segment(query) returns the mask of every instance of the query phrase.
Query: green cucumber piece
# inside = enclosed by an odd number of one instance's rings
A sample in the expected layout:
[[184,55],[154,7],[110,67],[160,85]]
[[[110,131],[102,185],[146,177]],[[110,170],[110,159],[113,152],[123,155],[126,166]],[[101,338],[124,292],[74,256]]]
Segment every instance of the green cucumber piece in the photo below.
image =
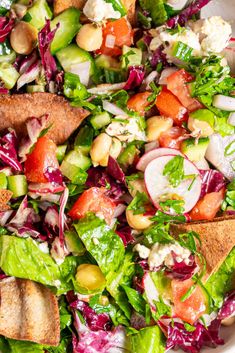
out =
[[41,85],[27,85],[27,88],[26,86],[27,93],[43,92],[45,92],[45,86]]
[[101,112],[96,114],[91,117],[90,122],[93,127],[93,128],[97,130],[102,128],[106,126],[111,123],[111,118],[108,112]]
[[14,66],[6,62],[2,62],[1,64],[0,62],[0,80],[3,81],[4,84],[7,89],[12,89],[15,85],[20,75],[16,69],[15,70]]
[[7,178],[6,174],[1,172],[0,175],[0,190],[2,189],[6,189],[7,187],[8,181],[7,183]]
[[46,0],[36,0],[38,1],[34,1],[33,5],[28,10],[26,15],[28,14],[30,15],[30,19],[29,23],[39,30],[45,25],[46,21],[46,19],[51,19],[53,15],[53,14]]
[[193,49],[193,48],[184,43],[180,41],[179,41],[175,43],[173,47],[172,56],[182,61],[187,62],[189,61],[192,55]]
[[118,160],[119,164],[120,162],[121,167],[125,169],[129,167],[129,166],[133,164],[136,157],[139,153],[139,151],[135,145],[131,144],[132,145],[128,145],[123,152],[119,155]]
[[0,44],[0,63],[6,62],[11,63],[15,62],[16,54],[12,49],[8,41],[7,40],[5,42],[1,43]]
[[[72,150],[74,151],[71,151],[65,156],[64,161],[65,161],[80,168],[85,171],[91,166],[91,162],[90,158],[84,155],[81,151],[77,150]],[[62,163],[63,165],[63,162]]]
[[86,181],[87,177],[87,173],[85,171],[73,164],[72,164],[65,160],[64,159],[60,167],[61,173],[69,179],[74,184],[79,185],[83,185]]
[[87,154],[89,153],[92,143],[94,135],[93,129],[90,127],[86,125],[87,126],[82,127],[76,137],[74,145],[75,149],[77,150],[77,149],[81,151],[82,153]]
[[67,147],[67,145],[59,145],[61,146],[57,146],[56,155],[56,157],[59,163],[61,163],[63,160],[64,159]]
[[8,176],[8,189],[13,192],[13,198],[15,198],[26,195],[28,190],[27,181],[25,175],[15,175],[11,176]]
[[60,50],[68,46],[81,27],[79,20],[80,16],[80,12],[77,8],[71,7],[66,10],[56,17],[51,21],[51,29],[53,30],[57,25],[59,22],[59,27],[56,32],[53,40],[51,44],[51,53],[54,54],[58,52]]
[[74,256],[80,256],[84,254],[86,250],[76,231],[65,231],[65,242],[68,249]]
[[132,48],[125,45],[124,44],[122,51],[122,67],[123,69],[127,69],[130,66],[141,65],[142,61],[142,53],[141,49],[137,48]]
[[106,69],[111,68],[120,68],[120,63],[115,59],[110,56],[109,56],[102,54],[95,58],[95,64],[97,67],[106,68]]
[[196,143],[194,138],[190,138],[186,140],[183,141],[181,146],[181,150],[189,159],[190,160],[194,162],[197,162],[201,160],[205,157],[205,155],[209,142],[209,138],[205,137],[207,138],[200,138],[197,143]]
[[66,47],[66,48],[59,50],[56,54],[56,56],[58,60],[63,68],[65,72],[67,72],[76,73],[72,71],[76,64],[79,64],[84,62],[89,61],[91,62],[90,73],[91,76],[94,72],[95,65],[94,64],[94,60],[90,54],[84,50],[80,48],[75,44],[71,44]]
[[207,122],[213,129],[215,121],[215,116],[213,112],[207,109],[200,109],[190,113],[189,116],[191,118],[198,120]]

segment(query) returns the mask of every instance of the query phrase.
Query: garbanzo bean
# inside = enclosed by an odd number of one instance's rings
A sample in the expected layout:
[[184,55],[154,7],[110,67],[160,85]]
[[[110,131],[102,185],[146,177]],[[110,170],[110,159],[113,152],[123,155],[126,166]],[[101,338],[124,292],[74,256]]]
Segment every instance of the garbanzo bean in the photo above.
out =
[[146,215],[140,214],[134,215],[133,211],[131,210],[126,210],[126,215],[127,221],[130,227],[135,229],[138,230],[143,230],[148,228],[152,223],[149,216],[144,216]]
[[159,116],[153,116],[147,120],[147,141],[149,142],[157,140],[162,132],[164,132],[173,126],[173,121],[171,118],[167,118]]
[[188,122],[188,129],[193,132],[198,133],[199,133],[201,137],[207,137],[213,134],[214,132],[214,131],[210,124],[206,121],[195,119],[191,117],[189,117]]
[[99,288],[103,288],[105,285],[105,278],[101,271],[97,265],[89,264],[82,264],[78,266],[76,276],[76,280],[78,284],[78,285],[87,290],[98,290]]
[[103,38],[102,32],[102,28],[90,23],[82,26],[77,35],[76,38],[77,45],[81,48],[87,51],[93,51],[98,49],[101,47]]
[[112,144],[110,150],[109,155],[115,159],[117,159],[119,155],[120,154],[122,149],[122,145],[120,140],[114,137],[112,139]]
[[[107,163],[110,149],[112,144],[112,138],[108,135],[106,133],[102,133],[96,137],[93,142],[91,147],[90,154],[93,163],[99,165],[100,163],[104,166],[107,166]],[[103,165],[104,164],[106,164],[106,165]]]
[[22,22],[18,22],[11,32],[10,37],[10,42],[13,49],[16,53],[20,54],[27,55],[31,53],[35,47],[37,42],[37,29],[30,24],[26,22],[20,21]]
[[147,191],[145,185],[144,179],[138,179],[136,180],[132,180],[128,182],[128,190],[132,197],[135,197],[138,191],[141,193],[146,193],[147,195]]

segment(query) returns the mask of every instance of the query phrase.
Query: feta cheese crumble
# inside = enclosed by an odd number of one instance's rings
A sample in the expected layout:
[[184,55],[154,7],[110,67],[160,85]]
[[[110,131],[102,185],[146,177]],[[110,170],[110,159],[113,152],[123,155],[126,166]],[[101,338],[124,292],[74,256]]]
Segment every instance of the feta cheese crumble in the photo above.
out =
[[122,16],[121,15],[119,11],[115,11],[111,3],[107,3],[103,0],[87,0],[87,1],[83,9],[83,12],[88,19],[94,22],[100,22],[107,19],[118,19]]
[[[135,140],[147,141],[146,140],[146,136],[145,132],[141,126],[141,124],[138,120],[138,118],[132,117],[120,116],[116,116],[116,118],[112,120],[114,121],[106,128],[106,133],[111,136],[113,137],[117,137],[120,141],[127,142],[131,142]],[[114,120],[116,119],[117,121]]]
[[135,251],[139,253],[140,258],[145,259],[147,259],[149,257],[150,253],[150,249],[145,246],[140,244],[136,244],[133,249],[133,251]]

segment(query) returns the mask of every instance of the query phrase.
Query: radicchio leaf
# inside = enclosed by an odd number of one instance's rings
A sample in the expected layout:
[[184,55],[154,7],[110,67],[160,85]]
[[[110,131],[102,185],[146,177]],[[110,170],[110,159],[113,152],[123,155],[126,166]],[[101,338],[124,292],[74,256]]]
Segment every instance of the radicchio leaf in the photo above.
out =
[[9,130],[9,131],[6,135],[1,138],[0,139],[0,159],[2,163],[10,167],[14,170],[19,172],[23,170],[22,166],[18,160],[17,151],[17,140],[16,135],[14,130]]
[[167,21],[167,25],[169,28],[173,28],[177,26],[177,25],[184,26],[188,20],[189,20],[200,11],[203,7],[207,5],[211,0],[194,0],[196,1],[192,1],[189,6],[184,9],[177,15],[171,18]]
[[29,136],[24,139],[21,142],[19,149],[19,155],[23,163],[26,159],[26,156],[30,151],[32,147],[37,141],[42,131],[46,128],[48,121],[48,116],[47,114],[39,118],[32,117],[31,119],[27,120],[26,125],[28,135]]
[[45,178],[49,181],[48,182],[60,185],[63,185],[63,177],[61,172],[58,168],[48,167],[44,174]]
[[112,323],[108,314],[106,313],[101,313],[97,314],[94,309],[91,308],[88,304],[81,300],[78,299],[70,303],[70,307],[74,309],[76,309],[80,311],[86,322],[86,324],[89,328],[90,330],[95,331],[103,330],[104,331],[110,331],[112,326]]
[[229,293],[225,298],[224,302],[218,314],[218,317],[216,317],[220,320],[223,320],[232,316],[235,315],[235,291]]
[[37,79],[40,73],[40,69],[41,65],[39,60],[36,62],[35,62],[29,66],[25,72],[21,75],[17,81],[17,90],[18,90],[26,84],[30,83]]
[[50,20],[46,20],[46,24],[41,30],[38,35],[39,49],[40,54],[43,66],[48,84],[52,81],[54,81],[57,73],[57,67],[55,59],[52,55],[50,49],[51,42],[53,41],[56,32],[59,26],[59,24],[58,23],[55,29],[51,31],[50,28]]
[[65,209],[68,199],[69,195],[69,191],[68,188],[65,188],[63,193],[60,198],[60,202],[59,217],[59,238],[61,246],[64,248],[65,244],[64,243],[64,229],[66,225],[66,220]]
[[150,62],[152,67],[155,68],[156,68],[158,64],[163,64],[164,68],[165,67],[169,66],[167,60],[166,54],[164,52],[164,47],[165,46],[161,45],[153,52]]
[[144,66],[143,65],[140,65],[136,66],[130,66],[128,70],[128,78],[126,83],[123,89],[125,90],[129,90],[134,89],[138,87],[142,84],[145,74]]
[[6,39],[9,34],[13,28],[14,26],[14,19],[10,19],[6,17],[0,17],[0,43],[3,43]]
[[107,173],[116,180],[125,185],[126,185],[125,176],[124,172],[123,171],[119,165],[116,159],[115,159],[110,156],[109,157],[107,169]]
[[185,261],[177,262],[176,259],[176,255],[173,253],[172,255],[174,260],[174,264],[171,268],[167,268],[165,271],[168,276],[168,277],[181,280],[183,281],[187,279],[192,278],[197,267],[196,260],[195,262],[195,258],[192,254],[189,259],[190,261],[187,265]]
[[216,170],[208,169],[210,170],[200,170],[200,174],[202,179],[202,186],[200,198],[204,197],[207,193],[215,192],[219,192],[222,188],[226,186],[226,182],[224,177],[223,174]]
[[0,87],[0,94],[8,94],[9,92],[10,91],[6,88],[2,87]]

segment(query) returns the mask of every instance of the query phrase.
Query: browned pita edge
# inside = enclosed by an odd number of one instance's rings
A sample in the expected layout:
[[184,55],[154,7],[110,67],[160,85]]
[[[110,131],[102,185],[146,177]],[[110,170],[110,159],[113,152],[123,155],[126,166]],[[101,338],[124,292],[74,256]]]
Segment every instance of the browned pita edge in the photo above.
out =
[[180,234],[191,231],[194,231],[199,234],[201,242],[201,246],[198,241],[198,249],[202,254],[205,258],[207,265],[207,273],[210,275],[218,270],[235,245],[235,216],[227,216],[225,217],[219,217],[211,221],[193,222],[185,224],[172,224],[170,230],[172,235],[176,237]]
[[13,194],[13,192],[9,190],[1,189],[0,190],[0,212],[2,212],[6,211],[10,209],[10,207],[7,203],[9,202]]
[[28,280],[11,277],[0,281],[0,334],[8,338],[35,342],[40,344],[52,346],[58,346],[60,341],[60,323],[58,302],[55,295],[46,287],[41,284]]
[[10,127],[14,128],[18,136],[26,136],[26,122],[29,118],[34,117],[40,118],[40,117],[48,113],[48,126],[52,125],[47,134],[56,144],[61,144],[68,139],[71,134],[78,128],[81,123],[90,113],[90,112],[81,107],[72,107],[69,101],[63,97],[50,93],[41,93],[26,94],[0,95],[0,130],[5,130]]

